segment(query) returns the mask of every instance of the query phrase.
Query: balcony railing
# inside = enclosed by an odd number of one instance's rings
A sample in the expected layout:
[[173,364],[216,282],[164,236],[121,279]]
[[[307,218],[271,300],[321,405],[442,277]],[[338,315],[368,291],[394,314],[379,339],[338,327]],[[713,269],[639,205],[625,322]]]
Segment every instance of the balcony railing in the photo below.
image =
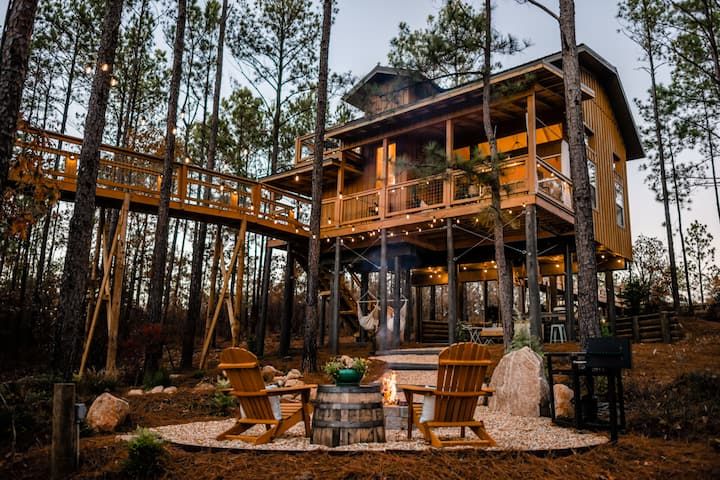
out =
[[[490,188],[467,173],[459,170],[452,170],[447,173],[408,181],[389,186],[385,189],[372,189],[357,193],[345,194],[341,197],[339,207],[337,197],[323,200],[322,226],[336,225],[337,226],[383,218],[383,203],[385,207],[385,217],[395,217],[438,208],[459,206],[466,203],[489,200]],[[504,198],[520,194],[527,193],[526,182],[526,157],[518,157],[505,161],[501,167],[502,190],[501,194]]]
[[554,156],[537,158],[537,182],[538,192],[546,198],[572,211],[573,207],[572,194],[572,181],[552,165],[559,164],[559,155]]

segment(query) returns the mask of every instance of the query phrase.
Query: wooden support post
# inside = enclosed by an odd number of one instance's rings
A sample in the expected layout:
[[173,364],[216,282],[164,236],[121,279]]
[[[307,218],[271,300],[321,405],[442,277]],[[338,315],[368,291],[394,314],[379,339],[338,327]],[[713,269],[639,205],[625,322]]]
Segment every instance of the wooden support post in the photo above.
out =
[[387,202],[388,170],[388,139],[384,137],[382,145],[382,168],[381,189],[379,199],[379,213],[380,219],[384,219],[386,217],[387,209]]
[[[362,272],[360,279],[360,299],[366,302],[369,289],[369,272]],[[359,338],[360,342],[367,342],[367,333],[364,328],[360,327],[360,336]],[[364,315],[368,314],[367,304],[363,302],[358,305],[361,314]]]
[[606,297],[608,318],[611,334],[616,335],[616,318],[615,300],[614,277],[614,273],[611,269],[605,272],[605,279]]
[[51,450],[51,479],[58,479],[66,478],[77,469],[78,451],[78,425],[75,418],[75,383],[55,383],[53,391],[52,443]]
[[399,348],[401,335],[400,328],[401,319],[400,314],[401,307],[400,282],[401,273],[400,270],[400,257],[396,255],[394,259],[394,281],[393,292],[394,296],[393,309],[393,333],[391,341],[392,348]]
[[342,207],[343,199],[344,177],[344,163],[345,165],[344,154],[341,159],[340,169],[338,167],[336,186],[336,197],[334,217],[336,226],[341,224],[342,220]]
[[536,115],[535,94],[534,91],[527,98],[527,108],[526,112],[527,118],[527,133],[528,161],[526,166],[527,174],[527,190],[529,194],[534,195],[537,190],[537,163],[536,140]]
[[118,372],[116,364],[120,313],[120,304],[122,296],[125,267],[126,239],[130,198],[129,194],[125,194],[124,200],[116,230],[117,242],[117,249],[115,255],[112,298],[106,308],[110,306],[110,312],[107,316],[108,328],[108,337],[105,372],[109,375],[114,375]]
[[381,231],[381,251],[380,256],[379,291],[380,309],[379,324],[377,332],[377,336],[380,350],[387,350],[387,309],[388,305],[387,290],[387,274],[388,270],[387,259],[387,231],[383,228]]
[[436,286],[431,284],[429,295],[429,321],[436,321]]
[[279,352],[280,356],[284,356],[288,355],[290,348],[292,323],[294,300],[295,281],[294,274],[294,255],[290,244],[288,241],[287,246],[286,266],[285,264],[283,307],[281,321],[281,329],[279,347]]
[[454,239],[452,227],[453,222],[453,218],[446,218],[447,252],[448,284],[448,336],[449,344],[454,344],[456,340],[457,316],[457,274],[456,263],[454,253]]
[[639,323],[639,319],[637,315],[633,315],[632,320],[633,342],[638,343],[641,341],[641,337]]
[[526,267],[528,287],[529,303],[528,301],[529,308],[528,312],[530,327],[530,334],[541,339],[542,329],[541,311],[538,278],[539,274],[538,254],[537,241],[537,227],[536,208],[535,204],[527,204],[525,208],[526,246]]
[[573,268],[572,255],[569,242],[566,245],[564,258],[565,266],[565,294],[566,316],[566,329],[568,338],[571,342],[575,339],[574,324],[574,300],[573,277]]
[[325,342],[326,318],[326,297],[321,295],[320,300],[320,314],[319,337],[319,347],[323,347]]
[[330,322],[329,337],[329,346],[331,354],[337,355],[339,351],[339,328],[340,290],[340,271],[341,237],[336,237],[335,242],[335,251],[334,266],[332,284],[332,310]]
[[245,252],[246,242],[247,220],[243,219],[240,225],[240,229],[236,241],[240,243],[240,248],[237,259],[236,272],[236,284],[234,310],[235,315],[231,319],[231,324],[232,346],[238,346],[241,327],[241,320],[243,309],[243,279],[245,271]]
[[[222,286],[214,312],[205,336],[201,353],[199,367],[201,370],[206,367],[207,357],[214,330],[224,302],[231,314],[232,308],[232,303],[227,296],[230,276],[235,267],[242,242],[236,241],[230,262],[230,268],[226,271],[223,259],[221,262],[223,273],[223,279]],[[233,318],[231,315],[229,318]]]
[[103,274],[97,300],[94,304],[94,309],[87,335],[84,347],[79,372],[78,374],[81,379],[85,369],[90,348],[103,300],[107,301],[106,310],[108,328],[114,328],[115,323],[112,317],[113,313],[112,304],[112,294],[110,288],[110,273],[112,261],[116,253],[119,241],[119,237],[118,233],[124,230],[123,222],[127,222],[127,210],[129,207],[129,197],[126,197],[127,205],[124,201],[123,208],[125,213],[121,213],[111,244],[109,251],[105,249],[107,235],[103,235],[103,246],[101,250],[103,254]]
[[672,339],[671,336],[669,316],[669,313],[665,311],[661,311],[659,315],[662,337],[664,343],[671,343]]
[[[445,148],[446,160],[450,170],[453,168],[454,164],[453,152],[454,148],[454,126],[452,118],[445,121],[446,139]],[[446,175],[444,180],[443,199],[443,203],[448,206],[452,203],[453,191],[452,193],[453,183],[453,175]]]
[[404,341],[410,341],[414,324],[413,320],[414,314],[414,308],[411,281],[411,272],[409,268],[405,270],[405,277],[403,283],[403,294],[406,299],[407,304],[406,309],[406,327],[404,332]]
[[415,289],[416,302],[417,306],[416,309],[417,311],[415,317],[415,341],[419,343],[422,341],[422,333],[423,311],[423,287],[417,286]]

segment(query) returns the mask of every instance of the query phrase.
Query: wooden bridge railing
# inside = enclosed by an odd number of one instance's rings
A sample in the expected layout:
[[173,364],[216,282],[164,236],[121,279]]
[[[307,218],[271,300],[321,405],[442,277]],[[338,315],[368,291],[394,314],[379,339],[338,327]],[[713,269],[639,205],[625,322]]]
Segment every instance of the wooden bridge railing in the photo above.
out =
[[[187,161],[173,163],[171,199],[177,209],[191,211],[196,214],[232,216],[245,216],[267,225],[274,225],[285,231],[306,235],[309,229],[310,201],[301,196],[245,178],[206,169],[191,164]],[[146,205],[159,202],[163,161],[160,157],[111,146],[103,145],[100,151],[100,165],[97,183],[97,195],[101,197],[115,192],[130,193],[136,200],[145,200]],[[55,182],[61,191],[75,192],[76,186],[78,162],[82,139],[24,126],[18,133],[16,148],[29,150],[42,157],[42,169],[45,176]]]

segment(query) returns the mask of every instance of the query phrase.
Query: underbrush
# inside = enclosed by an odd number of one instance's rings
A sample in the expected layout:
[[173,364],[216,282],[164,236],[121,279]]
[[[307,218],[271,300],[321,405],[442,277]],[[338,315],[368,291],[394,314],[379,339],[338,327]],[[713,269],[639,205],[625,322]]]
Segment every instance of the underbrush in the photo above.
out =
[[629,427],[638,433],[669,439],[698,440],[706,440],[720,435],[720,378],[715,374],[704,372],[692,372],[678,376],[674,382],[667,384],[629,382],[625,391]]

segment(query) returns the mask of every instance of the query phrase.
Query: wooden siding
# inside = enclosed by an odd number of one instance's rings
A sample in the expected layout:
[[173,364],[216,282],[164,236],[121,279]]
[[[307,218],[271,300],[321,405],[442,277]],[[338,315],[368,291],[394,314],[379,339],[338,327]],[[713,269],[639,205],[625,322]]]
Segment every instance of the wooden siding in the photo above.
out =
[[[583,106],[585,123],[593,133],[593,141],[595,152],[595,161],[597,169],[597,208],[593,215],[596,241],[607,249],[628,259],[632,259],[632,244],[629,214],[626,160],[627,160],[625,145],[608,97],[603,87],[590,72],[582,70],[582,82],[594,90],[596,95],[594,99],[584,101]],[[617,225],[615,210],[615,190],[614,183],[616,174],[621,179],[624,191],[625,213],[625,226],[621,227]],[[613,169],[613,154],[620,160]]]

